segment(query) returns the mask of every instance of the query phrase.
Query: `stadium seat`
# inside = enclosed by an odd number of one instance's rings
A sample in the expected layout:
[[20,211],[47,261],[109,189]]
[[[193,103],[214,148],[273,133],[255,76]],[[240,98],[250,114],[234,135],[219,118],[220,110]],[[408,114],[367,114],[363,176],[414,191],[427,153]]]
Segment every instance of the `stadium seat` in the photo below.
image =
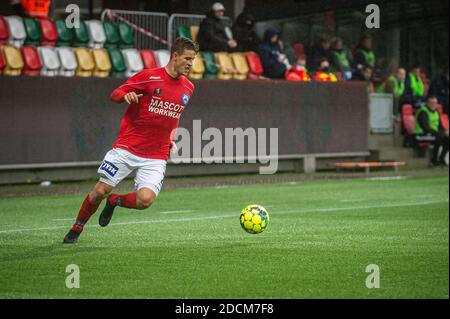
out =
[[444,129],[445,130],[449,130],[449,118],[447,114],[443,113],[441,113],[440,117],[440,121],[442,126]]
[[40,45],[43,46],[55,46],[55,44],[58,39],[58,35],[57,30],[55,24],[51,19],[45,18],[41,18],[38,20],[39,22],[42,36],[40,41]]
[[40,74],[44,76],[57,76],[60,68],[60,63],[58,55],[54,47],[50,46],[40,46],[42,47],[38,47],[38,50],[42,65],[42,68]]
[[120,41],[120,38],[117,26],[114,22],[105,21],[104,20],[103,25],[105,31],[106,41],[103,46],[108,49],[113,48],[117,48],[118,45]]
[[187,38],[192,40],[192,36],[190,30],[185,26],[179,26],[177,29],[177,35],[178,37],[182,37]]
[[153,69],[158,67],[156,57],[153,51],[151,50],[140,50],[140,54],[144,65],[144,69]]
[[423,83],[424,89],[424,96],[427,96],[429,88],[429,84],[427,80],[426,75],[425,73],[421,72],[420,75],[420,77]]
[[170,52],[167,50],[158,50],[154,51],[156,58],[158,66],[159,67],[163,67],[167,65],[170,59]]
[[443,108],[442,104],[438,104],[437,107],[438,112],[441,114],[443,113]]
[[81,77],[91,77],[93,74],[95,68],[95,64],[93,56],[91,50],[90,50],[86,48],[74,48],[73,51],[75,55],[77,61],[77,65],[76,76]]
[[23,21],[27,35],[25,42],[26,45],[29,45],[38,46],[42,36],[41,35],[40,27],[38,21],[33,18],[29,17],[25,17],[24,16]]
[[18,16],[7,16],[5,18],[7,22],[9,31],[9,36],[8,43],[17,47],[21,47],[23,44],[26,38],[26,33],[22,18]]
[[205,67],[200,51],[196,56],[193,62],[193,64],[189,74],[189,78],[196,79],[202,79],[205,71]]
[[58,73],[60,76],[71,77],[75,76],[75,74],[77,67],[77,61],[74,53],[71,47],[57,47],[56,49],[60,62],[60,68]]
[[144,69],[144,66],[140,55],[138,50],[133,48],[129,48],[131,49],[122,49],[122,52],[125,63],[127,69],[125,73],[125,77],[130,77]]
[[87,47],[88,45],[89,40],[89,36],[86,24],[83,20],[80,20],[80,23],[79,28],[74,28],[74,37],[72,45],[74,47]]
[[404,127],[405,131],[408,135],[412,135],[414,131],[415,122],[414,109],[411,104],[403,104],[402,107],[401,111],[403,127]]
[[10,36],[9,30],[7,22],[3,16],[0,16],[0,45],[8,44],[7,43],[7,42]]
[[201,53],[205,67],[205,72],[203,76],[203,78],[210,79],[214,79],[216,78],[219,71],[214,55],[212,52],[201,52]]
[[87,45],[91,48],[103,48],[104,44],[106,41],[106,36],[104,28],[102,22],[98,20],[87,20],[86,23],[90,40]]
[[218,52],[214,53],[217,64],[219,65],[219,72],[217,76],[218,80],[219,79],[225,80],[232,79],[237,72],[234,67],[233,62],[230,56],[227,52]]
[[190,31],[192,38],[193,41],[197,41],[197,37],[199,30],[199,26],[193,25],[190,26]]
[[61,19],[55,20],[55,24],[58,36],[58,41],[57,39],[56,45],[61,47],[66,46],[70,46],[73,40],[74,36],[74,34],[73,29],[67,27],[66,24],[65,20]]
[[5,45],[1,47],[1,53],[3,56],[3,60],[4,64],[3,73],[4,75],[17,76],[21,74],[21,71],[24,65],[23,59],[19,49],[12,45]]
[[120,78],[125,76],[126,67],[123,56],[120,50],[118,49],[112,48],[114,49],[108,49],[108,52],[112,66],[109,77],[116,77]]
[[124,23],[118,23],[118,29],[120,38],[120,42],[119,45],[121,49],[132,48],[133,48],[134,44],[134,33],[132,28],[126,24]]
[[260,79],[263,73],[263,67],[260,59],[257,53],[255,52],[249,52],[245,54],[249,69],[248,78],[251,79]]
[[20,48],[21,52],[24,62],[24,68],[22,69],[22,73],[23,75],[32,76],[39,76],[42,66],[37,49],[33,46],[32,46],[25,45]]
[[92,54],[94,59],[95,65],[93,76],[98,77],[108,77],[112,67],[110,59],[106,50],[107,49],[99,48],[95,48],[97,49],[92,49]]
[[234,65],[237,72],[233,75],[235,79],[244,80],[246,79],[249,72],[249,68],[245,57],[242,53],[236,52],[230,54],[232,60]]

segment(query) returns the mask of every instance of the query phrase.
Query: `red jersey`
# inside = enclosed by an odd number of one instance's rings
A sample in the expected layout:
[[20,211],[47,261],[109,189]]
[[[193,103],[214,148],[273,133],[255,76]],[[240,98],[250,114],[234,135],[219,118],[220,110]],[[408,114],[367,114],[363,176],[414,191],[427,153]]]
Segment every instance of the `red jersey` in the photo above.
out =
[[128,79],[125,84],[116,89],[111,95],[111,99],[118,103],[123,102],[126,93],[133,91],[137,94],[143,94],[138,103],[130,103],[121,123],[119,136],[113,145],[113,148],[122,148],[138,156],[146,158],[167,160],[169,156],[171,138],[179,124],[179,120],[194,91],[194,86],[186,77],[181,75],[178,79],[172,78],[163,67],[155,69],[147,69],[140,72]]

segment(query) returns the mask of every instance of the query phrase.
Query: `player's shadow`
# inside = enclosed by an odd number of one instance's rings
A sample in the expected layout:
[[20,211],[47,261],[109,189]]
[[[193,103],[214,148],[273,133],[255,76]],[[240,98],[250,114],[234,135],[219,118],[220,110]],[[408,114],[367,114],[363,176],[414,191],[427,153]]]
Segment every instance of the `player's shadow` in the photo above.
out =
[[92,253],[104,249],[101,247],[88,247],[82,246],[78,247],[79,244],[71,245],[64,244],[55,242],[55,243],[45,246],[35,247],[32,249],[22,250],[18,250],[6,255],[0,255],[0,263],[4,262],[13,261],[33,259],[38,258],[55,257],[59,257],[67,255],[73,256],[74,254],[81,253],[85,254],[88,253]]

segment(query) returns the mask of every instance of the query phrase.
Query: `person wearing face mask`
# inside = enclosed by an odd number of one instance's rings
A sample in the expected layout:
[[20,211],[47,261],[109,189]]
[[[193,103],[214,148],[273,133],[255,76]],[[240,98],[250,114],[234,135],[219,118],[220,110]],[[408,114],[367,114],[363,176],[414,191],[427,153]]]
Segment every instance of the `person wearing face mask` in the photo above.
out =
[[337,79],[335,75],[330,71],[330,65],[328,60],[323,58],[319,62],[318,70],[314,73],[314,80],[317,81],[326,81],[333,82],[337,81]]

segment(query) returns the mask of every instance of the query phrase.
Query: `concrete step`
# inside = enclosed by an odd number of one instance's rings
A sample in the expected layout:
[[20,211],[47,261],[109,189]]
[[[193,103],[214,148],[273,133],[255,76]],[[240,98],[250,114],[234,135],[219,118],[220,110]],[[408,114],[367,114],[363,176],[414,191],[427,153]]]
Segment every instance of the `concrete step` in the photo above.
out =
[[382,147],[375,151],[376,155],[375,155],[377,160],[382,161],[394,160],[399,161],[405,161],[407,160],[415,157],[414,152],[413,150],[409,148],[395,147],[391,146],[392,147]]

